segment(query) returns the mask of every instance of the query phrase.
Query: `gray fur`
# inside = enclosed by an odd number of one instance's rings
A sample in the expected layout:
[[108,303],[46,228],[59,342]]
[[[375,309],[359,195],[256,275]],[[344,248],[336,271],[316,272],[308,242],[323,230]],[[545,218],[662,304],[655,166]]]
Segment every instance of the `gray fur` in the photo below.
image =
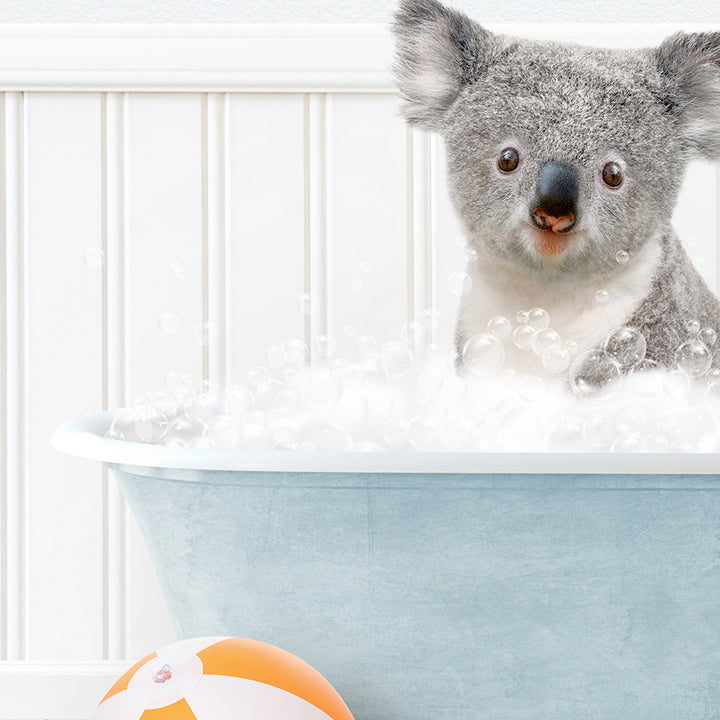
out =
[[[514,38],[491,33],[462,14],[431,0],[402,0],[393,27],[396,40],[395,76],[402,100],[401,111],[409,123],[440,133],[445,138],[450,195],[470,242],[480,257],[517,268],[518,283],[529,277],[556,286],[560,294],[565,283],[609,277],[622,269],[615,258],[619,250],[629,253],[631,263],[647,243],[659,241],[663,258],[653,273],[651,290],[625,321],[645,334],[650,358],[665,367],[673,367],[677,345],[687,339],[687,320],[695,320],[720,332],[720,303],[694,269],[671,226],[671,219],[688,161],[696,158],[720,160],[720,33],[675,34],[656,48],[612,50]],[[588,240],[574,244],[561,257],[550,260],[529,250],[522,229],[531,207],[540,168],[550,160],[575,167],[580,174],[577,228]],[[498,153],[509,145],[522,150],[519,170],[505,178],[496,169]],[[606,188],[598,177],[605,162],[622,161],[626,178],[618,189]],[[720,341],[712,347],[716,367],[720,367]],[[459,325],[458,348],[467,340]]]

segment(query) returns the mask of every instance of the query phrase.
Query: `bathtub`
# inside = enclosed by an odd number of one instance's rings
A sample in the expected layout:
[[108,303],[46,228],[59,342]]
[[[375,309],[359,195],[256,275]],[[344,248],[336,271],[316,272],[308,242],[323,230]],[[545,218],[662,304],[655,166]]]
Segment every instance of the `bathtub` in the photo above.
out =
[[580,720],[685,720],[720,717],[720,458],[716,455],[677,455],[286,452],[177,449],[104,439],[113,413],[100,413],[68,423],[57,430],[52,441],[59,450],[104,462],[117,478],[143,532],[180,637],[235,634],[273,643],[298,655],[322,672],[341,694],[357,720]]

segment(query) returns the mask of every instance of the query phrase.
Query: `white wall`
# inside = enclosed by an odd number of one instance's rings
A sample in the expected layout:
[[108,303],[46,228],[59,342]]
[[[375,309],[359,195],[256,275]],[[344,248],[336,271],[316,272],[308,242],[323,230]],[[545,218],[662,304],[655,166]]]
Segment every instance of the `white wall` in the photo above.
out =
[[[432,306],[451,321],[455,302],[446,279],[463,261],[453,241],[459,232],[445,193],[441,142],[403,126],[386,70],[391,46],[383,28],[249,28],[222,26],[189,28],[0,28],[0,224],[0,720],[71,720],[86,717],[124,663],[175,637],[142,540],[112,479],[93,463],[63,456],[48,447],[52,428],[73,416],[130,403],[135,395],[161,386],[165,370],[174,368],[226,382],[263,360],[265,347],[294,335],[311,339],[330,331],[348,348],[345,324],[382,339],[397,338],[402,324]],[[684,236],[697,236],[695,254],[707,257],[709,282],[717,286],[717,169],[698,165],[688,182],[678,219]],[[665,29],[573,28],[574,38],[621,43],[657,40]],[[299,294],[316,294],[319,310],[307,318],[296,309]],[[195,327],[209,320],[218,329],[209,347],[196,342]],[[178,316],[179,330],[168,335],[158,325],[164,312]],[[100,266],[85,261],[88,248],[102,248],[105,260]],[[186,269],[184,278],[172,272],[177,261]],[[512,26],[517,35],[534,30]],[[449,340],[451,322],[442,331]]]

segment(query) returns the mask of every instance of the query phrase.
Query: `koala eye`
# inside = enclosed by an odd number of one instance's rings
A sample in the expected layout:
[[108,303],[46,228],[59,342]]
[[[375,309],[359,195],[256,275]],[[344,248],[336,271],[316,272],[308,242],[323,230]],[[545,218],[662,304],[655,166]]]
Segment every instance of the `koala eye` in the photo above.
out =
[[604,166],[602,173],[602,178],[606,185],[614,188],[618,187],[622,184],[623,180],[622,170],[617,163],[611,162]]
[[514,171],[518,167],[520,159],[518,151],[513,148],[507,148],[501,152],[497,162],[498,167],[502,172],[509,173]]

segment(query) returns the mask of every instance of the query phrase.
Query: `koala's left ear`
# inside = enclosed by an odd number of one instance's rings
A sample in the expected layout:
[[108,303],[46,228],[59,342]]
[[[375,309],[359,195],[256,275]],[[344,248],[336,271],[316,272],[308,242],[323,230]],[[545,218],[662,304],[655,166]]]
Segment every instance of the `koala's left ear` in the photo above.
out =
[[658,67],[669,82],[667,100],[671,111],[677,114],[683,138],[696,156],[711,160],[720,160],[720,32],[691,33],[678,33],[666,39],[655,52]]

